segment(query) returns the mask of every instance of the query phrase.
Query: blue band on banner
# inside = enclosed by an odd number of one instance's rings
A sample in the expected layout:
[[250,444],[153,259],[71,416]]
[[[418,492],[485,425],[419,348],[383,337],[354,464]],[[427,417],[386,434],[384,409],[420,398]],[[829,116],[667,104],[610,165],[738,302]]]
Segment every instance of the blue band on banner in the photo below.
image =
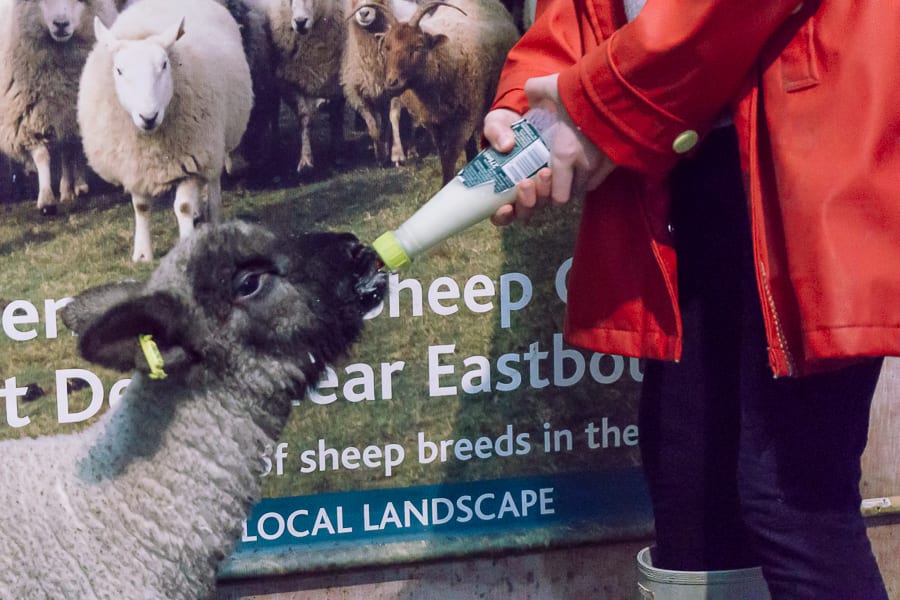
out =
[[609,527],[646,520],[652,512],[640,469],[630,468],[586,473],[574,473],[433,485],[264,499],[255,507],[248,519],[237,553],[283,546],[306,546],[337,542],[376,543],[410,540],[436,535],[448,536],[483,535],[558,526],[577,527],[588,523]]

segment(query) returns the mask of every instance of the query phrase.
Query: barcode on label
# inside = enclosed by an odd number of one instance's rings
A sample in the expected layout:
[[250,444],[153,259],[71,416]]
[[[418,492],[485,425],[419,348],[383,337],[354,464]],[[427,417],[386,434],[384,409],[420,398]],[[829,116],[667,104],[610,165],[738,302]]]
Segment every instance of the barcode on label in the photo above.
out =
[[514,187],[518,182],[532,176],[549,162],[550,151],[535,127],[524,119],[511,124],[515,137],[515,143],[512,152],[502,154],[489,147],[481,152],[457,174],[467,188],[493,182],[494,192],[499,193]]
[[550,152],[546,145],[538,139],[525,148],[501,168],[503,172],[514,184],[533,175],[543,167],[547,165],[550,157]]

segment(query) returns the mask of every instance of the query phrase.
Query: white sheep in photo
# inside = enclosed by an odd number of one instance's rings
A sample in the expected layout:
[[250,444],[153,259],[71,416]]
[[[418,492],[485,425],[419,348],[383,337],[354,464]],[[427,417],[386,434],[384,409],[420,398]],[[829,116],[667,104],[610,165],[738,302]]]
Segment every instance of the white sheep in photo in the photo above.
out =
[[274,70],[281,97],[297,117],[300,130],[300,154],[296,169],[298,173],[314,167],[310,133],[310,122],[319,99],[328,100],[331,132],[331,148],[336,154],[342,141],[344,99],[340,79],[340,69],[346,32],[344,0],[264,0],[268,15],[269,27],[275,51]]
[[[132,196],[135,218],[133,261],[151,261],[150,212],[153,199],[175,189],[174,209],[181,239],[191,234],[198,219],[216,223],[221,217],[221,176],[230,152],[238,146],[246,127],[253,102],[252,83],[237,23],[224,6],[212,0],[139,0],[124,10],[110,29],[95,20],[97,43],[85,63],[78,98],[78,120],[89,165],[105,180],[120,185]],[[205,208],[200,200],[205,189]]]
[[456,164],[464,148],[468,159],[474,158],[480,137],[482,121],[493,99],[500,72],[510,49],[518,39],[519,31],[508,11],[498,0],[453,0],[449,2],[429,2],[419,6],[414,16],[407,23],[397,20],[379,4],[373,3],[361,6],[382,12],[389,23],[383,41],[386,65],[385,88],[391,93],[398,94],[410,91],[418,102],[407,104],[415,120],[429,130],[439,154],[444,184],[456,175]]
[[[266,446],[275,444],[291,412],[292,402],[318,380],[328,363],[346,352],[362,330],[363,317],[384,298],[385,275],[377,271],[375,253],[348,234],[322,233],[278,237],[260,226],[233,222],[203,228],[174,248],[145,283],[108,284],[79,294],[63,311],[63,320],[78,334],[79,349],[87,360],[122,371],[136,370],[122,398],[93,425],[76,433],[0,442],[4,501],[0,516],[0,599],[199,599],[213,596],[217,565],[233,550],[252,505],[260,499],[261,455]],[[164,363],[154,368],[139,347],[141,335],[152,335]]]
[[95,17],[110,25],[118,14],[112,0],[0,0],[0,152],[36,171],[38,178],[37,208],[46,214],[53,214],[58,207],[51,166],[59,163],[60,175],[58,181],[59,201],[67,203],[88,192],[84,160],[80,145],[75,108],[81,70],[94,42],[93,22]]

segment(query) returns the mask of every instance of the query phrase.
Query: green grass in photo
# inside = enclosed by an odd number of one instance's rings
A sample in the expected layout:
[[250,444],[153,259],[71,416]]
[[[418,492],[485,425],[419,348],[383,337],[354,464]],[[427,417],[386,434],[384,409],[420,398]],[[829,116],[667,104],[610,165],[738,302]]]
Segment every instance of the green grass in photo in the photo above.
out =
[[[334,367],[339,382],[334,403],[320,404],[301,398],[282,437],[288,445],[283,474],[267,476],[263,490],[267,496],[299,495],[319,492],[401,486],[600,468],[607,465],[637,464],[636,447],[622,434],[618,446],[587,448],[585,426],[606,421],[609,431],[634,426],[636,388],[634,365],[629,360],[603,356],[598,364],[605,375],[622,366],[621,377],[613,384],[596,382],[587,372],[577,385],[563,387],[552,384],[553,357],[542,360],[535,374],[523,358],[534,348],[550,352],[563,326],[564,303],[557,294],[556,273],[571,251],[580,207],[577,202],[539,214],[530,224],[498,229],[486,222],[452,238],[417,259],[395,277],[400,281],[417,281],[425,290],[441,278],[452,279],[461,290],[472,277],[487,277],[498,291],[504,274],[520,274],[533,283],[533,297],[524,309],[511,313],[509,326],[504,328],[496,296],[487,312],[472,312],[461,299],[442,303],[458,306],[454,313],[440,316],[425,303],[421,314],[414,314],[409,292],[400,292],[397,316],[390,316],[388,307],[368,323],[363,338],[350,355]],[[51,218],[42,217],[31,202],[0,203],[0,311],[16,300],[33,303],[40,315],[40,323],[18,327],[38,332],[35,340],[17,341],[0,331],[0,383],[14,379],[19,387],[34,384],[45,392],[40,398],[16,404],[16,416],[31,420],[25,427],[11,427],[7,418],[0,419],[0,439],[75,431],[89,422],[59,425],[56,372],[65,369],[87,369],[101,377],[105,395],[122,375],[90,365],[77,356],[76,342],[59,319],[57,336],[48,340],[44,300],[58,300],[92,286],[115,280],[146,278],[153,266],[131,263],[133,217],[130,199],[119,191],[106,188]],[[233,182],[224,186],[225,217],[253,219],[280,231],[347,230],[368,242],[403,222],[440,187],[440,170],[433,155],[399,168],[378,166],[351,156],[351,162],[298,182],[289,176],[250,188]],[[321,439],[330,448],[402,445],[406,458],[388,477],[382,468],[341,468],[302,473],[301,452],[317,449]],[[454,456],[422,464],[418,459],[418,435],[431,442],[487,439],[496,440],[509,432],[528,435],[532,449],[526,454],[460,460]],[[157,257],[176,242],[177,230],[170,200],[157,201],[152,216],[153,241]],[[367,365],[374,371],[374,399],[350,401],[340,388],[361,375],[346,370],[354,365]],[[453,351],[440,354],[441,365],[453,373],[440,377],[443,387],[457,386],[458,394],[433,396],[429,392],[429,349],[452,346]],[[510,391],[497,388],[507,377],[498,373],[497,360],[504,355],[517,355],[522,384]],[[486,391],[463,393],[460,382],[480,359],[490,364],[490,382],[474,381]],[[85,410],[91,403],[90,388],[66,392],[70,412]],[[405,364],[384,388],[381,365]],[[565,431],[571,432],[573,447],[567,449]],[[360,382],[351,392],[361,396],[365,390]]]

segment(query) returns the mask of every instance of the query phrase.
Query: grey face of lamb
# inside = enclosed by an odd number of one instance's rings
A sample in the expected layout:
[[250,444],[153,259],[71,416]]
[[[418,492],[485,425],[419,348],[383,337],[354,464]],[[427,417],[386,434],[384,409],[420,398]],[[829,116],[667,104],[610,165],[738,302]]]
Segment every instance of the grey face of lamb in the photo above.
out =
[[122,371],[152,371],[139,344],[140,335],[151,335],[160,350],[169,383],[212,382],[252,376],[251,370],[279,373],[293,393],[302,393],[305,386],[315,382],[326,364],[345,352],[360,334],[364,315],[382,301],[386,283],[385,276],[377,270],[376,254],[350,234],[318,233],[277,236],[261,227],[235,222],[202,229],[172,249],[146,283],[109,284],[83,292],[63,311],[64,322],[79,335],[79,349],[87,360]]

